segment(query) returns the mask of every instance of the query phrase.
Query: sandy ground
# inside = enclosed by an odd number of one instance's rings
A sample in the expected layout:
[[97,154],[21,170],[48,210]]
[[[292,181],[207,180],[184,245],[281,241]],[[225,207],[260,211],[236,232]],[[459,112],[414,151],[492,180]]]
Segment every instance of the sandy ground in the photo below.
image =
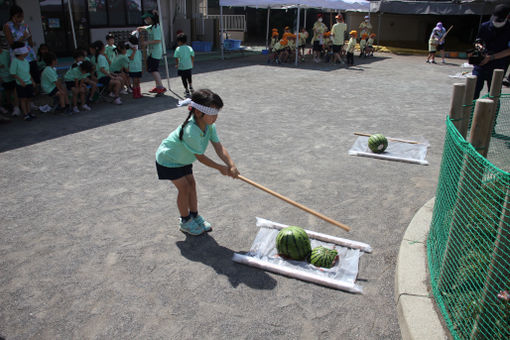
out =
[[[442,65],[428,65],[423,57],[379,55],[351,68],[310,64],[299,67],[267,65],[263,56],[197,63],[194,76],[195,88],[208,87],[220,94],[226,104],[217,121],[218,134],[243,175],[352,227],[349,234],[242,182],[221,176],[218,172],[197,163],[194,170],[198,186],[200,212],[213,224],[214,232],[198,237],[187,237],[177,229],[176,191],[169,183],[157,180],[153,154],[162,140],[187,117],[187,109],[175,107],[177,97],[171,93],[163,98],[125,99],[124,105],[96,104],[93,111],[67,116],[44,115],[33,122],[18,121],[0,127],[0,336],[9,339],[400,339],[400,334],[393,297],[395,263],[401,238],[414,213],[435,194],[452,83],[456,81],[447,76],[460,71],[461,59]],[[368,243],[374,248],[373,254],[363,256],[359,276],[365,294],[355,295],[318,286],[233,263],[232,252],[247,251],[257,231],[254,216]],[[348,156],[347,152],[355,140],[355,130],[409,139],[424,137],[431,143],[426,166]],[[171,87],[181,96],[183,87],[174,74]],[[143,84],[144,93],[154,85],[149,82]],[[212,147],[207,154],[214,157]]]

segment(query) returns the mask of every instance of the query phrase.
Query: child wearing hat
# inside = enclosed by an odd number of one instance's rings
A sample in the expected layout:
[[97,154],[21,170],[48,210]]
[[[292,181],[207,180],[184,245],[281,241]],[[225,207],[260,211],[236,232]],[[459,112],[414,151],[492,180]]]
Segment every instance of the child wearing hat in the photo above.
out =
[[341,56],[344,43],[344,34],[347,29],[347,25],[344,23],[342,15],[339,14],[335,17],[337,22],[333,26],[331,30],[331,34],[333,45],[334,62],[338,62],[343,63]]
[[317,63],[321,62],[320,61],[320,55],[322,51],[322,46],[324,42],[323,38],[323,34],[327,31],[327,27],[326,26],[323,22],[322,14],[318,14],[317,17],[317,21],[314,23],[313,28],[313,32],[314,34],[312,38],[313,49],[314,61]]
[[350,38],[348,43],[347,46],[347,64],[350,65],[354,65],[354,51],[356,44],[357,31],[356,30],[352,30],[349,34],[350,34]]
[[302,27],[299,34],[298,41],[298,47],[301,58],[301,61],[304,61],[305,52],[306,42],[308,38],[309,34],[308,33],[304,27]]
[[359,43],[360,47],[360,57],[364,57],[366,56],[365,52],[367,45],[368,34],[365,33],[363,34],[362,35]]
[[366,55],[369,56],[373,56],[373,52],[374,50],[373,46],[374,42],[374,37],[375,39],[376,35],[375,33],[371,33],[367,41]]

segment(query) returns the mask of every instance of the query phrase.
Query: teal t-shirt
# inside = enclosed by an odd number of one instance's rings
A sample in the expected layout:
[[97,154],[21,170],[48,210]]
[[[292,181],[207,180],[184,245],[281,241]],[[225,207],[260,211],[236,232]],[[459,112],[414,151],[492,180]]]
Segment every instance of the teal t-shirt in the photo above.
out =
[[119,55],[115,56],[110,66],[110,71],[113,72],[119,72],[123,70],[123,68],[128,68],[129,60],[127,55],[125,54],[117,54]]
[[56,86],[55,84],[58,79],[58,75],[56,71],[53,67],[47,66],[46,66],[43,71],[41,75],[41,86],[43,91],[48,94],[52,92],[55,88]]
[[83,74],[78,66],[73,68],[71,68],[65,73],[64,78],[65,81],[73,81],[80,80],[86,78],[87,74]]
[[192,59],[195,55],[194,50],[188,45],[182,45],[177,47],[174,53],[174,57],[178,59],[179,63],[178,66],[178,70],[185,70],[192,69],[193,66]]
[[129,62],[129,72],[142,72],[142,54],[140,50],[138,48],[134,53],[134,55],[133,60],[129,59],[133,53],[132,51],[134,50],[130,49],[129,49],[127,53]]
[[109,72],[109,65],[107,60],[105,56],[101,54],[98,57],[97,61],[96,70],[97,74],[97,78],[100,79],[107,76],[102,71],[101,73],[101,68],[104,68],[106,72]]
[[11,58],[10,54],[8,50],[4,49],[0,54],[0,77],[3,82],[10,82],[13,80],[10,74],[10,70],[9,70],[11,59]]
[[111,64],[112,63],[116,55],[115,50],[116,46],[114,45],[106,45],[105,48],[105,54],[108,58]]
[[[17,75],[25,84],[26,85],[32,84],[30,72],[30,68],[29,63],[26,59],[22,60],[18,60],[20,59],[14,57],[11,62],[10,69],[10,74],[13,75]],[[21,85],[16,78],[16,83],[21,86]]]
[[[148,40],[150,41],[159,40],[161,41],[162,39],[161,29],[159,25],[152,25],[147,28],[148,34]],[[161,42],[160,43],[148,45],[149,50],[149,54],[152,58],[157,59],[161,59],[162,57],[162,46]]]
[[179,138],[180,126],[171,133],[167,138],[163,140],[156,152],[156,160],[158,164],[168,167],[180,167],[191,164],[196,160],[196,154],[200,155],[204,153],[207,147],[209,141],[214,142],[220,142],[216,132],[215,124],[205,126],[207,131],[203,132],[196,123],[193,116],[184,128],[182,142]]

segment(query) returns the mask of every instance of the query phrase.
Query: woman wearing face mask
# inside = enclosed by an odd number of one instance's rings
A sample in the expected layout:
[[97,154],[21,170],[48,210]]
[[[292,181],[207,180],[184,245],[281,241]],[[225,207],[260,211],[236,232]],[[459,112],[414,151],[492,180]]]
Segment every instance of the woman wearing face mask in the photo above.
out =
[[[37,58],[33,48],[35,45],[32,39],[32,35],[28,26],[24,21],[24,13],[22,8],[16,5],[15,5],[10,8],[10,18],[8,22],[3,25],[3,30],[9,46],[12,46],[16,42],[22,42],[28,50],[28,54],[26,58],[30,65],[30,73],[36,85],[40,83],[40,75],[37,63]],[[11,48],[11,56],[13,56],[13,52]]]
[[370,22],[370,18],[369,16],[365,16],[364,19],[365,20],[361,22],[359,26],[360,34],[360,38],[364,34],[370,35],[372,31],[372,26]]
[[487,52],[486,56],[479,65],[475,65],[472,73],[477,76],[477,83],[475,89],[474,99],[478,98],[485,82],[486,82],[489,91],[494,69],[503,69],[505,73],[510,63],[510,24],[509,19],[510,9],[510,5],[497,5],[490,20],[481,24],[477,37],[477,39],[481,39],[485,45]]
[[320,62],[320,55],[322,50],[322,46],[324,42],[324,38],[323,36],[326,31],[327,31],[327,27],[323,22],[322,14],[318,14],[317,17],[317,21],[314,23],[313,28],[313,32],[314,34],[312,38],[313,50],[314,61],[317,63]]

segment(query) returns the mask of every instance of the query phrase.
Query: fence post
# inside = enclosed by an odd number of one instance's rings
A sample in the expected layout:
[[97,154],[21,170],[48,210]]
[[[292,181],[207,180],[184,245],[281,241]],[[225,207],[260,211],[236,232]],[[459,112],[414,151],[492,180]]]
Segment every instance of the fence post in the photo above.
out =
[[471,118],[471,113],[473,109],[473,101],[476,84],[477,76],[470,75],[466,77],[466,86],[463,101],[463,118],[460,130],[459,131],[464,138],[466,139],[468,129]]
[[493,74],[490,91],[489,92],[489,98],[494,99],[494,114],[491,123],[491,134],[488,136],[489,140],[491,136],[495,131],[495,126],[497,122],[498,111],[502,87],[502,83],[505,73],[503,69],[494,69]]
[[477,339],[480,332],[480,325],[487,324],[491,316],[486,310],[487,306],[491,299],[495,300],[498,293],[502,290],[509,289],[506,286],[506,280],[510,275],[510,271],[509,267],[510,261],[510,190],[507,190],[502,210],[500,216],[497,235],[493,250],[490,265],[485,283],[481,301],[481,308],[480,312],[477,316],[472,329],[471,339]]
[[457,130],[460,132],[463,120],[463,112],[464,114],[463,106],[463,102],[465,94],[466,85],[462,83],[453,83],[453,90],[450,108],[449,116]]
[[[446,266],[451,272],[453,277],[457,271],[457,264],[451,259],[455,254],[457,248],[462,248],[464,236],[464,231],[465,225],[462,223],[465,216],[465,210],[461,207],[464,203],[469,201],[469,197],[473,195],[482,182],[483,170],[479,168],[478,164],[473,164],[469,157],[464,157],[463,164],[460,173],[456,200],[453,211],[452,222],[441,264],[440,274],[438,280],[438,288],[443,291],[445,283],[445,276]],[[486,154],[488,147],[486,143],[487,135],[490,135],[491,129],[490,125],[492,110],[494,102],[490,99],[478,99],[476,103],[469,141],[478,152]]]

